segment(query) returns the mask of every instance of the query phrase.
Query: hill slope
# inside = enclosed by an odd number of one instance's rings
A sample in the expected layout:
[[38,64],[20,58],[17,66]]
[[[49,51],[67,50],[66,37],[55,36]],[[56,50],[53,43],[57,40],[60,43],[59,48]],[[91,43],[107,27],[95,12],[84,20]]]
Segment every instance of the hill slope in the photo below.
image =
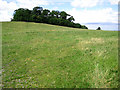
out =
[[14,88],[23,88],[21,87],[30,88],[46,88],[44,87],[51,88],[65,88],[63,87],[70,88],[110,88],[117,87],[118,83],[118,56],[117,52],[118,46],[117,42],[118,40],[118,35],[117,37],[118,32],[110,31],[105,31],[85,30],[51,25],[45,24],[21,22],[6,22],[2,23],[2,39],[3,47],[2,45],[3,57],[3,84],[5,88],[11,87]]

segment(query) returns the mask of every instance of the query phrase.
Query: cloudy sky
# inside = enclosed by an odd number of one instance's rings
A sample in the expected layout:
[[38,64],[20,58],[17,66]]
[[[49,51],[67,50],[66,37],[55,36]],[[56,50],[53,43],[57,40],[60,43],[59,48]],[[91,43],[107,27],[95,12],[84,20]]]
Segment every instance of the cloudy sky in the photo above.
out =
[[75,20],[75,22],[80,23],[111,23],[117,23],[118,21],[118,16],[117,18],[118,12],[118,1],[120,0],[0,0],[0,21],[11,21],[9,20],[13,17],[13,13],[15,9],[22,8],[26,8],[31,9],[36,6],[40,6],[44,8],[45,9],[54,10],[65,11],[70,14],[74,16]]

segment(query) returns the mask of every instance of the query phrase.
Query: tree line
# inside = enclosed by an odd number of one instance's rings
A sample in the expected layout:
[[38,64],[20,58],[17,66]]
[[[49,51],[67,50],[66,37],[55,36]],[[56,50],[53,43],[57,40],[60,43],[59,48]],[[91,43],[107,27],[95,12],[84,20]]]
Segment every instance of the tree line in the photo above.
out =
[[53,10],[51,11],[47,9],[43,9],[42,7],[37,7],[39,6],[35,7],[34,6],[33,10],[31,10],[24,8],[20,8],[14,11],[13,18],[11,21],[22,21],[31,22],[44,23],[56,25],[71,27],[77,28],[88,29],[85,25],[82,25],[78,23],[74,23],[73,21],[75,21],[74,17],[64,11]]

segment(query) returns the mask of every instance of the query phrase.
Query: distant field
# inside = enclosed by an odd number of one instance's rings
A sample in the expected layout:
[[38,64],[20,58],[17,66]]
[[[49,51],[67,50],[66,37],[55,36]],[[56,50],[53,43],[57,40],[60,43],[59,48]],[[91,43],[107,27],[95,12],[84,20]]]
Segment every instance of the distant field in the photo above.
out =
[[2,60],[3,74],[3,87],[6,88],[62,88],[117,88],[118,84],[118,32],[112,31],[105,31],[87,30],[83,29],[71,28],[59,26],[44,24],[35,23],[19,22],[3,22],[2,25],[2,56],[3,62]]

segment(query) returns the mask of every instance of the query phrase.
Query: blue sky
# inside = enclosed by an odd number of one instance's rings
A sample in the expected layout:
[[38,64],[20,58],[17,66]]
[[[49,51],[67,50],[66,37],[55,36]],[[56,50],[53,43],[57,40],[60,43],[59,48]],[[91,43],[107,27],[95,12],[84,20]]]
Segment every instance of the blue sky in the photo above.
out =
[[118,1],[120,0],[0,0],[0,21],[11,21],[9,20],[13,17],[13,13],[15,9],[22,8],[26,8],[31,9],[36,6],[42,6],[45,10],[45,8],[50,10],[54,10],[65,11],[71,15],[75,18],[75,22],[80,23],[108,23],[106,22],[113,23],[117,23],[118,21],[117,14],[118,16]]

